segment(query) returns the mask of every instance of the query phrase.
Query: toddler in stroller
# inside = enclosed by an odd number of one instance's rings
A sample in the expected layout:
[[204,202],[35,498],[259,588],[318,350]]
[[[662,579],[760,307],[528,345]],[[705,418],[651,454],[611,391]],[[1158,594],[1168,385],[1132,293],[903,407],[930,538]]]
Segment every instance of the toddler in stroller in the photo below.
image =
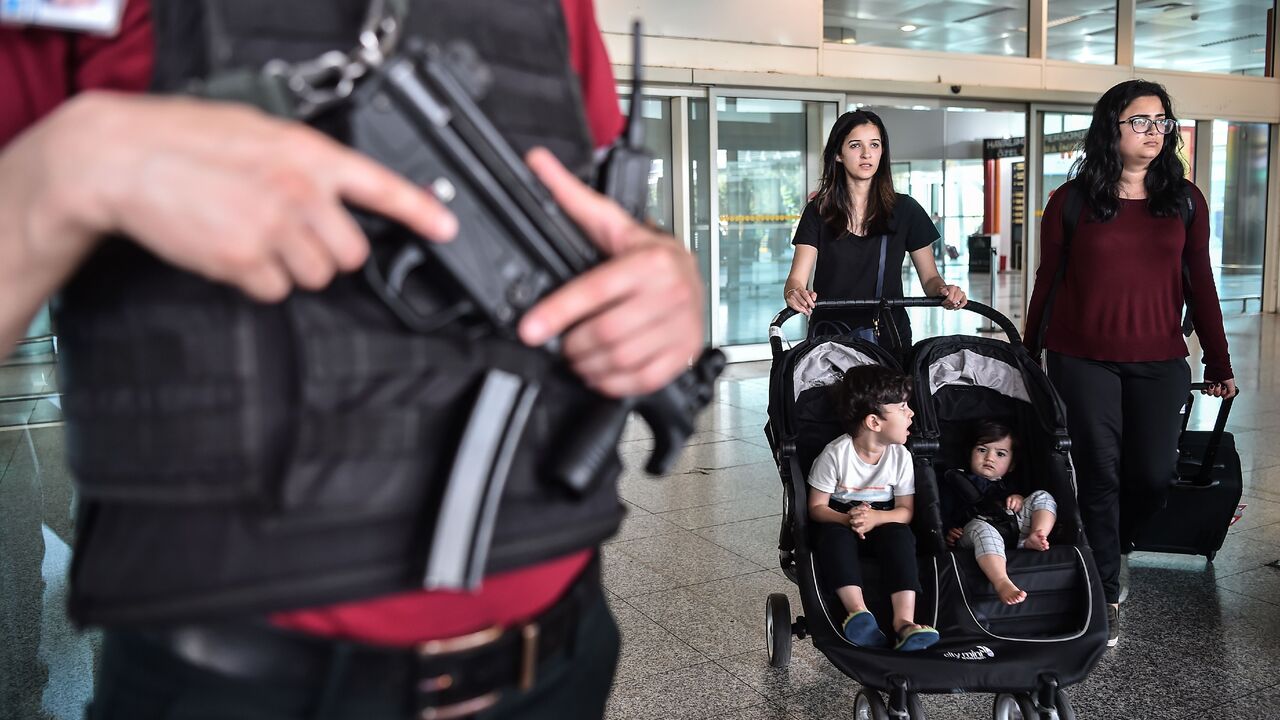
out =
[[890,596],[897,650],[914,651],[933,646],[939,639],[937,630],[914,622],[916,597],[921,591],[914,538],[910,529],[914,503],[914,463],[905,445],[914,412],[909,408],[910,380],[906,376],[875,364],[849,368],[839,385],[838,411],[845,433],[829,443],[814,462],[809,477],[808,512],[814,521],[815,553],[825,577],[829,578],[847,613],[841,627],[846,638],[855,646],[878,648],[890,644],[864,599],[858,546],[865,543],[879,559],[884,573],[884,586]]
[[1049,536],[1057,515],[1057,505],[1051,494],[1044,490],[1037,490],[1027,496],[1017,493],[1006,478],[1014,466],[1017,443],[1011,427],[993,420],[983,420],[977,424],[977,436],[970,454],[969,470],[955,469],[945,472],[940,489],[942,514],[948,545],[974,549],[977,563],[996,591],[1001,601],[1010,605],[1023,602],[1028,595],[1009,578],[1006,565],[1006,549],[1015,547],[1043,551],[1049,550]]

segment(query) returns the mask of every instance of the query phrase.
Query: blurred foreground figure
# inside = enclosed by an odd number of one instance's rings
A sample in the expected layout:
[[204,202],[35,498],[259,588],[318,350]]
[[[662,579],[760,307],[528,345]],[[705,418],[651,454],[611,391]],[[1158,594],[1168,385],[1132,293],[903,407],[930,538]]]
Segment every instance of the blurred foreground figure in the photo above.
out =
[[[56,292],[68,443],[80,498],[70,611],[77,624],[105,627],[106,639],[91,718],[302,718],[600,717],[618,657],[618,634],[600,588],[597,546],[621,521],[615,452],[582,482],[569,486],[551,471],[567,437],[596,414],[603,397],[644,396],[685,373],[703,338],[701,284],[689,253],[580,182],[593,174],[593,148],[608,145],[622,126],[612,80],[589,0],[390,1],[129,0],[111,37],[91,37],[48,28],[0,26],[0,92],[19,101],[0,110],[0,348],[7,352],[39,305]],[[607,260],[541,299],[508,335],[483,328],[420,253],[417,266],[368,231],[368,217],[382,217],[426,242],[465,243],[472,226],[447,209],[450,187],[422,188],[342,144],[355,132],[342,102],[391,49],[413,40],[437,44],[465,40],[489,69],[479,107]],[[240,99],[309,124],[204,96]]]

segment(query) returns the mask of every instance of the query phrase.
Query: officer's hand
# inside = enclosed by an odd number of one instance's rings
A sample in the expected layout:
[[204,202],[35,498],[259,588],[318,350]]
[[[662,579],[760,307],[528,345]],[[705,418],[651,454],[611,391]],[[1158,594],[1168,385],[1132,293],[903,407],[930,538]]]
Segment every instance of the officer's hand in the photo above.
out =
[[44,213],[26,225],[38,235],[28,240],[43,252],[65,251],[85,253],[102,234],[122,232],[168,262],[211,279],[235,285],[257,300],[278,301],[294,288],[321,289],[338,273],[358,269],[368,255],[368,242],[343,205],[344,201],[396,219],[434,241],[451,239],[457,222],[439,202],[395,173],[306,126],[273,118],[245,106],[189,99],[88,93],[70,101],[14,144],[13,153],[24,153],[30,170],[28,191],[32,210]]
[[687,368],[690,358],[701,349],[703,338],[702,284],[694,259],[674,238],[635,221],[619,205],[581,183],[546,150],[534,149],[527,155],[527,162],[570,216],[611,259],[561,287],[528,312],[520,323],[520,337],[535,347],[564,332],[564,355],[587,384],[601,393],[616,397],[646,394],[663,386]]

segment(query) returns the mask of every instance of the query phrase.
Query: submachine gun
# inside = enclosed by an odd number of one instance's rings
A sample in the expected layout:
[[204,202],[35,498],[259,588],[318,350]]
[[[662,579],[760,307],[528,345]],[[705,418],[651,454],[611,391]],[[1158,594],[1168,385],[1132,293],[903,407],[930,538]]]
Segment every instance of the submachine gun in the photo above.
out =
[[[309,121],[436,195],[459,219],[460,237],[449,243],[431,243],[387,219],[352,209],[375,248],[363,271],[375,293],[409,330],[426,333],[448,328],[515,339],[519,319],[543,297],[606,259],[565,213],[477,105],[490,83],[490,70],[468,44],[430,45],[412,40],[399,44],[396,17],[375,0],[360,48],[352,54],[332,53],[304,65],[269,65],[250,79],[230,77],[203,88],[203,94],[243,96],[272,111]],[[430,588],[474,588],[481,580],[506,471],[539,390],[537,382],[496,369],[489,369],[462,437],[462,442],[439,510],[423,585]],[[726,359],[717,349],[706,349],[687,372],[649,396],[619,399],[600,398],[572,427],[561,429],[562,446],[548,471],[569,493],[588,494],[600,477],[618,468],[617,446],[630,412],[637,412],[653,432],[655,443],[645,469],[651,474],[667,473],[693,431],[696,416],[709,402]],[[600,187],[637,218],[644,213],[649,157],[640,145],[638,61],[628,129],[602,167]],[[545,344],[544,349],[559,356],[559,338]],[[433,301],[422,302],[424,284]]]
[[[270,63],[259,71],[230,72],[193,89],[199,94],[250,102],[271,112],[310,122],[431,192],[457,216],[461,234],[451,243],[431,243],[386,218],[351,209],[374,247],[363,273],[375,293],[410,331],[428,333],[446,328],[516,340],[519,319],[545,296],[606,259],[564,212],[478,106],[492,80],[490,70],[471,46],[457,41],[442,46],[398,37],[407,3],[395,0],[372,0],[359,47],[349,53],[334,51],[302,64]],[[424,585],[435,588],[474,588],[480,582],[510,460],[539,391],[538,383],[495,368],[487,372],[458,451],[438,514]],[[652,475],[667,473],[694,429],[695,416],[709,403],[726,358],[708,347],[686,372],[662,389],[643,397],[598,400],[571,428],[561,429],[562,446],[548,472],[569,493],[585,494],[618,465],[617,446],[631,411],[638,413],[654,434],[654,447],[645,468]],[[644,214],[650,159],[641,146],[639,24],[633,28],[636,60],[628,128],[601,167],[599,188],[639,219]],[[542,349],[559,356],[558,337]]]
[[[387,304],[411,329],[433,330],[440,317],[418,315],[401,294],[405,275],[430,257],[447,273],[463,300],[454,312],[481,316],[493,332],[514,338],[519,318],[543,297],[605,259],[569,218],[476,105],[488,85],[488,69],[468,44],[456,43],[443,48],[410,43],[369,76],[354,93],[348,121],[352,146],[431,191],[457,215],[466,237],[450,243],[428,243],[381,218],[359,217],[370,237],[397,238],[402,247],[387,265],[371,261],[365,268],[371,282]],[[602,401],[595,418],[583,418],[579,431],[570,437],[556,474],[568,486],[581,492],[613,457],[627,415],[634,409],[654,432],[655,448],[645,468],[652,474],[666,473],[693,431],[694,417],[710,400],[725,358],[718,350],[707,349],[689,370],[665,387],[646,397]],[[636,213],[634,198],[647,187],[648,161],[630,142],[617,148],[604,174]],[[559,343],[552,341],[545,349],[557,353]],[[637,166],[644,174],[635,183]]]

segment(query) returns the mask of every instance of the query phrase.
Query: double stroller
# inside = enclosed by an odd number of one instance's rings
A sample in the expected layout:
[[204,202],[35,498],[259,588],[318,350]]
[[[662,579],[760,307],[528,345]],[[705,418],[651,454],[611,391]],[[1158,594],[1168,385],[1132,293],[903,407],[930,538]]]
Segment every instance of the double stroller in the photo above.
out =
[[[971,301],[965,309],[983,314],[1002,328],[1009,340],[960,335],[927,338],[896,354],[852,334],[814,335],[784,350],[782,324],[797,313],[786,308],[769,328],[773,355],[767,432],[783,486],[783,513],[778,552],[782,570],[798,587],[804,614],[793,619],[787,594],[770,594],[766,606],[766,631],[770,664],[783,668],[790,660],[792,637],[808,638],[836,667],[862,685],[854,710],[858,720],[924,719],[919,693],[995,692],[993,718],[1075,718],[1065,688],[1084,679],[1105,650],[1107,630],[1103,593],[1079,517],[1062,406],[1041,368],[1030,358],[1010,320],[991,308]],[[825,584],[812,554],[806,476],[817,455],[840,433],[831,385],[839,381],[845,369],[862,364],[880,364],[912,375],[914,420],[908,447],[914,456],[916,491],[913,521],[923,593],[917,599],[916,620],[938,628],[942,640],[926,650],[908,653],[852,646],[840,630],[846,612],[831,587]],[[1048,490],[1058,501],[1058,515],[1047,552],[1011,551],[1008,574],[1029,596],[1019,605],[1004,605],[978,566],[972,549],[948,548],[941,520],[938,481],[949,468],[967,467],[974,422],[997,419],[1016,429],[1021,440],[1017,469],[1032,488]],[[900,306],[940,306],[937,298],[820,302],[811,319],[832,319]],[[863,557],[865,595],[871,610],[883,622],[892,615],[872,556]],[[812,327],[840,327],[841,322],[823,322]]]

